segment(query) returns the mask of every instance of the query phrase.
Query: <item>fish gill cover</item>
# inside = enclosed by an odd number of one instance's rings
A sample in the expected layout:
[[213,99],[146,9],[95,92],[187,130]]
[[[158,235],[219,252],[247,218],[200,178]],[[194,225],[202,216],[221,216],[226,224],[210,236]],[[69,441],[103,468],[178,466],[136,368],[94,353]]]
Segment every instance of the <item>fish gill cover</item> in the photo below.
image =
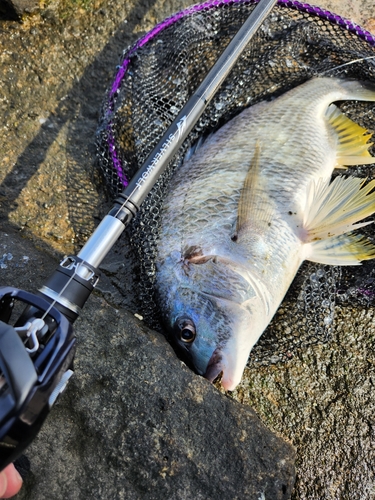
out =
[[[155,299],[155,261],[162,203],[172,174],[181,163],[186,152],[198,139],[217,129],[244,108],[281,94],[314,76],[334,76],[375,81],[375,37],[350,21],[317,7],[295,1],[279,0],[278,4],[257,33],[180,149],[175,159],[159,180],[144,203],[130,230],[130,241],[139,262],[138,292],[140,309],[149,325],[160,329],[158,308]],[[211,0],[205,3],[193,6],[166,19],[124,52],[112,85],[108,90],[103,106],[97,140],[97,159],[110,194],[114,196],[121,192],[154,147],[165,130],[194,91],[255,6],[255,1]],[[355,301],[360,308],[375,304],[375,265],[370,261],[357,268],[340,268],[304,262],[276,316],[252,351],[250,359],[268,363],[289,358],[296,347],[327,340],[334,321],[334,307],[337,300],[343,304]],[[344,102],[340,107],[349,117],[371,132],[375,130],[375,107],[373,102]],[[347,174],[375,179],[375,166],[349,167]],[[286,311],[288,318],[294,317],[297,328],[292,329],[284,317]],[[361,232],[371,238],[374,232],[371,225]]]

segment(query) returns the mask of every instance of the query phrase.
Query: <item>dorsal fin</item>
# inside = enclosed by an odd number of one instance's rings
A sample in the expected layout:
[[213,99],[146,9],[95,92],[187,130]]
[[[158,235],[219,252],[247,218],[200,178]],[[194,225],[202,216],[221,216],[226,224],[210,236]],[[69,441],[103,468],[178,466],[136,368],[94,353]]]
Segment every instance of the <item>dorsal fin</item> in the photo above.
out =
[[335,168],[344,168],[350,165],[358,165],[375,163],[375,159],[370,154],[368,150],[372,144],[368,142],[372,136],[368,130],[355,123],[351,119],[344,115],[336,105],[332,104],[327,108],[326,117],[334,130],[338,137],[336,165]]
[[360,261],[375,258],[375,246],[371,241],[353,231],[372,223],[372,221],[358,222],[375,213],[375,179],[365,184],[366,179],[338,176],[330,183],[321,179],[316,182],[312,182],[309,188],[303,226],[305,232],[304,239],[306,244],[304,248],[304,258],[311,261],[334,265],[353,265],[360,264]]

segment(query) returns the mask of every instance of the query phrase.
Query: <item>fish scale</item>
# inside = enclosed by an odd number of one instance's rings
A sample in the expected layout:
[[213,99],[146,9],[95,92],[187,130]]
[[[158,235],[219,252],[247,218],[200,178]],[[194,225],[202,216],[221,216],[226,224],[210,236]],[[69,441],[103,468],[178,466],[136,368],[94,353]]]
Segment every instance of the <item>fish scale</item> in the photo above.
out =
[[[245,110],[208,138],[180,168],[173,178],[163,207],[156,264],[157,293],[165,324],[180,349],[197,371],[211,380],[222,372],[222,385],[231,391],[239,382],[250,351],[271,320],[304,259],[323,263],[356,264],[375,255],[375,247],[357,235],[352,235],[353,224],[375,212],[375,195],[370,193],[372,184],[364,197],[360,181],[341,178],[329,183],[334,168],[357,161],[364,164],[374,162],[368,151],[366,131],[349,120],[331,103],[346,99],[375,100],[375,91],[357,82],[332,78],[315,78],[269,102],[263,102]],[[337,198],[346,194],[354,200],[354,219],[346,220],[345,207]],[[306,216],[317,207],[323,211],[328,208],[326,226],[315,213],[312,219]]]

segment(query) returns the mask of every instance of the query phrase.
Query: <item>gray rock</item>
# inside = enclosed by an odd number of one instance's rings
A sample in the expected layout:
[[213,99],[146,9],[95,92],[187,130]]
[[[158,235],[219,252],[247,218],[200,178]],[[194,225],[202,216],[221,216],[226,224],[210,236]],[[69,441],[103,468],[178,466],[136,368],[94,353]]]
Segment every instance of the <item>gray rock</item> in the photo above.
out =
[[31,13],[37,10],[39,4],[38,0],[1,0],[0,11],[0,15],[2,14],[7,17],[13,19],[21,18],[24,13]]
[[[296,486],[293,495],[293,500],[319,500],[323,499],[370,500],[375,499],[375,399],[374,395],[375,375],[375,312],[373,307],[356,306],[336,306],[334,327],[331,340],[324,345],[311,345],[294,353],[294,358],[287,363],[264,367],[252,362],[233,397],[253,407],[264,422],[272,429],[290,440],[297,448],[298,461]],[[298,329],[294,327],[287,311],[289,303],[284,303],[285,310],[280,321],[287,320],[294,334],[298,336]]]
[[[38,437],[26,453],[32,465],[19,499],[85,499],[89,498],[138,499],[221,499],[250,498],[289,499],[294,481],[294,448],[267,429],[251,409],[236,402],[222,394],[205,380],[195,375],[178,360],[164,337],[148,329],[129,312],[111,307],[100,297],[92,295],[76,328],[78,347],[75,366],[75,375],[66,392],[57,403]],[[3,248],[3,266],[0,270],[1,281],[24,286],[31,280],[35,288],[44,280],[42,275],[33,278],[37,266],[43,259],[41,254],[10,229],[1,239]],[[52,266],[51,258],[43,274]]]

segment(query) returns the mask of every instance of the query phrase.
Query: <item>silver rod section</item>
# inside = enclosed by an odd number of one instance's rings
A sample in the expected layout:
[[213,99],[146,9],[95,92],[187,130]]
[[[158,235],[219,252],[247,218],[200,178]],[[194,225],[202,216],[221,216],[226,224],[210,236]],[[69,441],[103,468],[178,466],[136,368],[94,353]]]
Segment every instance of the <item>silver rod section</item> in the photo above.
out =
[[115,243],[122,233],[125,228],[124,224],[113,216],[107,215],[104,218],[86,243],[78,254],[77,256],[92,266],[97,268]]

